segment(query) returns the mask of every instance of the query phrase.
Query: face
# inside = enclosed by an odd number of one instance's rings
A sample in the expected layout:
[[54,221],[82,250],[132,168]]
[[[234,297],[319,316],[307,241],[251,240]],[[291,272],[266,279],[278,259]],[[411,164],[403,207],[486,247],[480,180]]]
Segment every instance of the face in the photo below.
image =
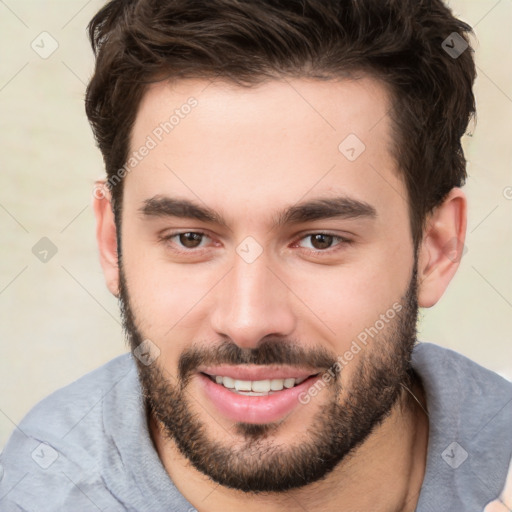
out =
[[246,491],[282,491],[321,479],[366,438],[398,401],[402,383],[406,382],[411,350],[415,340],[417,308],[415,263],[405,190],[388,148],[391,142],[387,91],[376,81],[366,78],[355,81],[273,81],[247,89],[224,83],[191,80],[151,85],[140,106],[132,134],[131,150],[139,152],[124,182],[121,233],[120,290],[126,329],[134,350],[140,343],[156,357],[150,365],[137,360],[141,379],[151,412],[162,424],[167,437],[196,468],[223,485]]

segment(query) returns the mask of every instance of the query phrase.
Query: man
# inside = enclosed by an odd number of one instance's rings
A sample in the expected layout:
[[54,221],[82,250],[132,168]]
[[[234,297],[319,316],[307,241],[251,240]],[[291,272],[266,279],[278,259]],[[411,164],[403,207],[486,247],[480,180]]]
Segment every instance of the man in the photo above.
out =
[[1,457],[4,473],[0,486],[1,510],[253,511],[454,511],[511,510],[507,473],[512,451],[512,384],[456,353],[415,340],[418,307],[432,307],[444,293],[459,264],[466,231],[465,161],[460,141],[473,114],[475,66],[468,42],[470,27],[455,18],[440,0],[288,0],[208,0],[113,0],[90,23],[97,68],[87,90],[86,110],[106,164],[107,178],[94,190],[100,258],[109,290],[119,298],[130,351],[37,404],[13,434]]

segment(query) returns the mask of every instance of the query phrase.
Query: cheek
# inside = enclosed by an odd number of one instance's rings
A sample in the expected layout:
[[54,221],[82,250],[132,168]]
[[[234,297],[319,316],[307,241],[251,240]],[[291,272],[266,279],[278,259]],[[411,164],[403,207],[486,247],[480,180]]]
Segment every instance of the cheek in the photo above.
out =
[[306,315],[310,320],[310,327],[314,330],[324,323],[328,328],[327,332],[323,327],[321,332],[326,332],[336,352],[340,354],[347,350],[354,339],[367,328],[373,327],[378,320],[388,312],[393,313],[398,304],[404,306],[403,297],[407,290],[412,272],[413,260],[412,255],[402,249],[398,251],[391,246],[389,252],[377,247],[363,259],[346,266],[342,265],[326,269],[325,267],[311,267],[310,271],[288,276],[288,281],[292,290],[301,290],[297,294],[307,306],[309,311]]
[[135,317],[137,327],[143,336],[155,342],[166,357],[171,357],[185,349],[191,340],[198,338],[199,329],[203,327],[205,315],[205,306],[210,298],[211,292],[222,273],[220,269],[199,265],[177,265],[166,260],[164,252],[152,242],[143,239],[127,229],[123,236],[123,269],[128,287],[131,307]]

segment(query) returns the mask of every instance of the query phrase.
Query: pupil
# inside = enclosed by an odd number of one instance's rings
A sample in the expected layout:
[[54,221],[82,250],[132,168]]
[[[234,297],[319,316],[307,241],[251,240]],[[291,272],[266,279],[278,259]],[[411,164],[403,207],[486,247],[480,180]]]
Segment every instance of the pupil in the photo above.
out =
[[317,249],[324,249],[329,248],[332,243],[333,239],[333,235],[323,234],[317,234],[313,235],[312,245]]
[[202,235],[198,233],[184,233],[180,234],[180,241],[183,245],[184,246],[188,248],[194,248],[200,245]]

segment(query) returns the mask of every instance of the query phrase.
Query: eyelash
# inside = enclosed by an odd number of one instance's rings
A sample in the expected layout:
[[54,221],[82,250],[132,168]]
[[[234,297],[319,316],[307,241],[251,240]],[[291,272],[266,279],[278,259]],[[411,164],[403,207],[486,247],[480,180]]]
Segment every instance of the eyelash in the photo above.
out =
[[[301,247],[301,250],[309,254],[316,256],[327,255],[331,255],[336,252],[343,249],[344,247],[353,243],[353,241],[342,236],[327,232],[321,231],[322,232],[309,233],[303,236],[296,242],[294,242],[294,247],[302,240],[318,235],[325,235],[333,237],[338,243],[334,246],[334,249],[330,248],[324,250],[316,249],[318,250]],[[174,238],[184,234],[195,234],[210,238],[205,232],[197,231],[181,231],[168,234],[160,237],[160,241],[170,245],[173,238]],[[198,255],[202,254],[206,248],[181,249],[173,247],[174,251],[180,254],[185,254],[189,255],[193,254]]]

